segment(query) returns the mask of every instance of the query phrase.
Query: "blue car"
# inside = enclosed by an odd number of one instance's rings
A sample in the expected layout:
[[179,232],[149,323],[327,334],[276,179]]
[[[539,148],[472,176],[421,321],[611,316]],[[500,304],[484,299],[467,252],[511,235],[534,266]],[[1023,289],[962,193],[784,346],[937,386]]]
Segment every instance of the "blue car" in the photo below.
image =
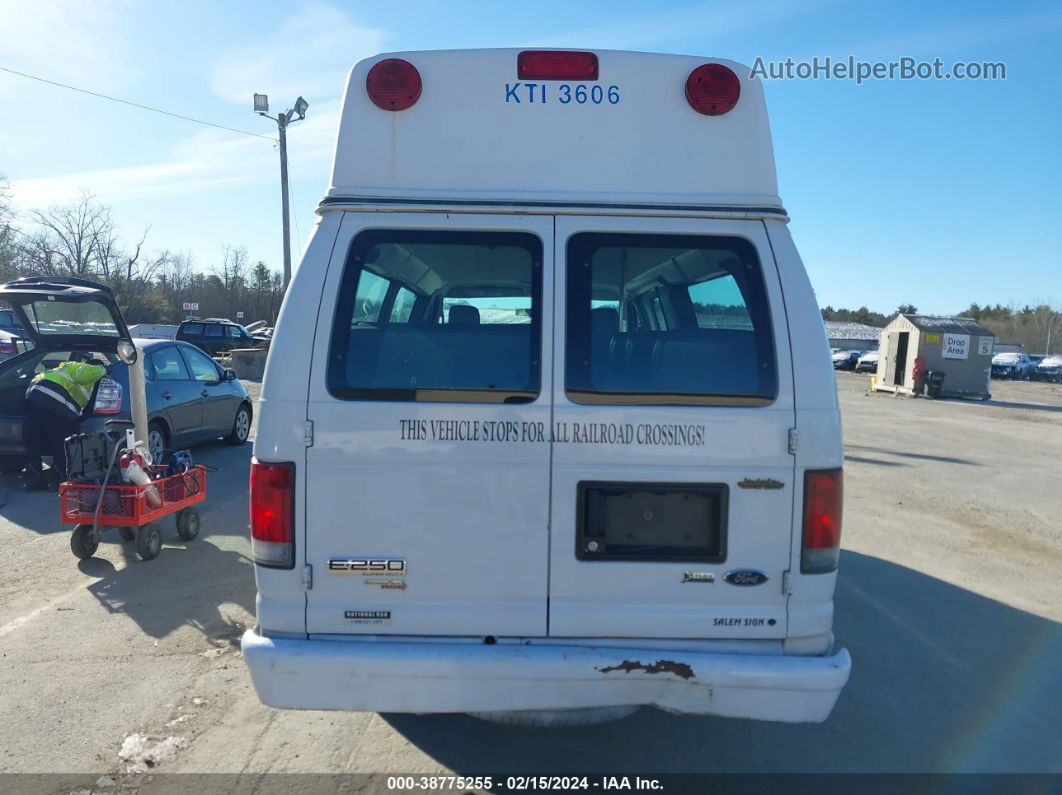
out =
[[[102,430],[105,421],[116,419],[130,420],[128,367],[118,355],[118,341],[128,339],[128,333],[108,288],[88,282],[52,279],[46,282],[20,285],[23,280],[0,287],[0,296],[26,314],[24,324],[35,347],[0,363],[0,471],[10,474],[23,469],[25,452],[22,435],[26,389],[34,375],[65,360],[107,359],[108,374],[100,381],[83,413],[80,427],[83,432]],[[252,403],[234,370],[222,368],[196,347],[176,340],[132,340],[138,355],[144,357],[150,450],[157,456],[163,449],[180,449],[219,438],[236,445],[246,443],[251,429]],[[63,315],[60,324],[51,318]]]

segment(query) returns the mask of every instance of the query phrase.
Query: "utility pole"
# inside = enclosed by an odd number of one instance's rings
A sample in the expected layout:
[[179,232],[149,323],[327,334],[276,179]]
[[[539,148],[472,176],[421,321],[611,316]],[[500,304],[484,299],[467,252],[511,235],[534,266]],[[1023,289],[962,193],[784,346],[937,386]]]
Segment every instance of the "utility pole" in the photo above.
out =
[[259,115],[274,120],[278,125],[281,178],[282,205],[283,257],[283,288],[286,292],[291,276],[288,174],[287,162],[286,133],[287,127],[294,121],[304,120],[308,104],[300,95],[292,108],[273,117],[268,115],[268,95],[255,93],[254,98],[254,109]]

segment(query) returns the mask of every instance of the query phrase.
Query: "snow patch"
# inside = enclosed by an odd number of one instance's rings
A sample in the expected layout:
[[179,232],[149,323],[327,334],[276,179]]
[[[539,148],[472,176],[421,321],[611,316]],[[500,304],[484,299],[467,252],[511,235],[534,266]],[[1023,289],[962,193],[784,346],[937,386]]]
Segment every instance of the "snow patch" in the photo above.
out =
[[156,767],[165,760],[174,756],[179,749],[184,748],[187,744],[186,738],[173,736],[163,738],[137,733],[133,733],[126,737],[117,756],[127,764],[127,772],[142,773]]

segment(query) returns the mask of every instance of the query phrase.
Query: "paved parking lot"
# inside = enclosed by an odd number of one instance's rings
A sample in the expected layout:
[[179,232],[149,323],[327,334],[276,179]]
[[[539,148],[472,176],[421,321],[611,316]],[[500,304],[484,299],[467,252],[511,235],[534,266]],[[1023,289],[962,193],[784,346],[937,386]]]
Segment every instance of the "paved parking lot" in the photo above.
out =
[[619,722],[580,729],[542,730],[501,727],[463,716],[397,716],[271,711],[257,703],[236,646],[243,628],[253,623],[254,587],[246,536],[246,481],[251,447],[206,446],[195,451],[198,459],[220,469],[211,475],[201,539],[182,545],[167,524],[167,546],[157,560],[141,564],[115,536],[104,540],[97,558],[79,563],[69,552],[69,533],[59,526],[54,495],[22,493],[13,478],[0,479],[10,491],[0,522],[0,772],[65,772],[143,784],[136,771],[235,772],[487,772],[1062,771],[1058,726],[1062,697],[1062,386],[1025,383],[994,384],[990,403],[938,402],[865,394],[866,376],[838,373],[846,440],[846,514],[835,632],[854,658],[853,676],[830,721],[817,727],[674,716],[648,709]]

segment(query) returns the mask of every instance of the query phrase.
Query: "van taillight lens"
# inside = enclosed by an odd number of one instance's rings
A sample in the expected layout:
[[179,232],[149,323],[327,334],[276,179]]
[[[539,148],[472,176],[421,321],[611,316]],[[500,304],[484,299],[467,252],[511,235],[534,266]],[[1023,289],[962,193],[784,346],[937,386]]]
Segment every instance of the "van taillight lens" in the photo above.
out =
[[252,552],[255,563],[264,566],[289,569],[294,567],[294,548],[295,464],[291,462],[261,462],[254,458],[251,465],[250,478],[250,515]]
[[402,59],[390,58],[378,62],[369,70],[366,80],[366,90],[373,103],[382,109],[390,111],[400,111],[412,107],[418,100],[421,94],[422,82],[418,70],[410,63]]
[[12,342],[0,342],[0,354],[12,354],[16,353],[16,345]]
[[598,59],[596,54],[591,52],[549,51],[523,51],[518,54],[517,65],[518,79],[565,80],[596,81],[598,77]]
[[838,563],[842,521],[843,487],[843,471],[839,469],[807,471],[805,475],[803,533],[801,573],[824,573],[836,570]]
[[104,377],[99,382],[96,394],[96,398],[93,409],[94,413],[103,415],[120,413],[122,406],[122,398],[123,392],[121,384],[108,377]]
[[735,106],[740,96],[741,87],[739,78],[731,69],[720,64],[705,64],[693,70],[687,80],[685,90],[688,102],[694,110],[705,115],[714,116],[725,114]]

